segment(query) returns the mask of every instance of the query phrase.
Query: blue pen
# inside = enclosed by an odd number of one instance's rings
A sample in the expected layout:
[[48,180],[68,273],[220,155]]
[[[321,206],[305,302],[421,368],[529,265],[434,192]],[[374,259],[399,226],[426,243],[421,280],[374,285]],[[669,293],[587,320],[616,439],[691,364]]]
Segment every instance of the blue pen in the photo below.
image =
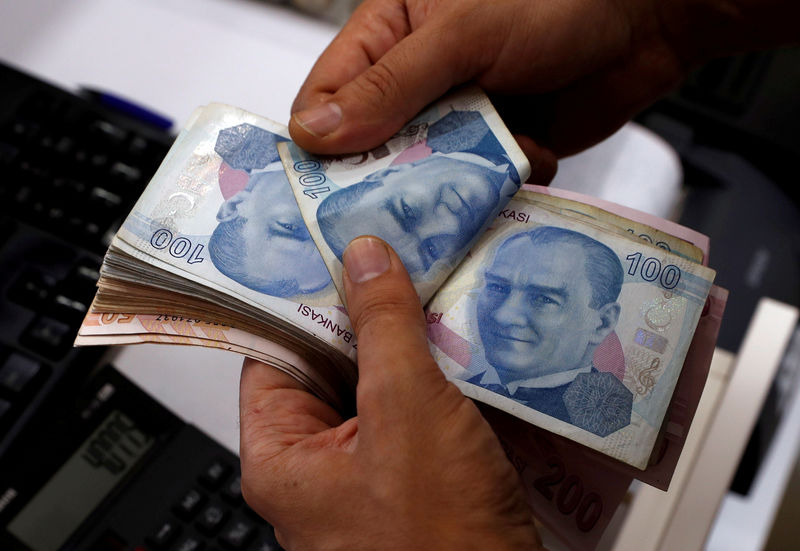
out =
[[173,126],[172,120],[143,106],[139,105],[117,95],[107,92],[89,88],[83,87],[79,90],[83,95],[89,99],[132,118],[159,129],[168,130]]

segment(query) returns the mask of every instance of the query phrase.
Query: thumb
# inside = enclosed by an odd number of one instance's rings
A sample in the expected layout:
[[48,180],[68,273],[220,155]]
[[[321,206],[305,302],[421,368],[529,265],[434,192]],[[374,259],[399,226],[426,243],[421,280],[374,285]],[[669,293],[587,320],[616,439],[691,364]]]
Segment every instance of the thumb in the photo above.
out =
[[346,33],[339,37],[320,58],[298,96],[289,126],[291,137],[302,148],[320,154],[337,154],[368,150],[383,144],[427,105],[444,94],[453,86],[468,79],[455,74],[456,60],[452,59],[454,48],[445,44],[441,35],[432,31],[432,26],[423,26],[398,41],[372,64],[355,74],[348,74],[345,82],[339,66],[345,56],[340,50],[353,47]]
[[408,402],[423,398],[418,391],[431,392],[447,384],[444,376],[430,354],[427,341],[425,319],[419,298],[401,261],[391,247],[377,237],[363,236],[353,240],[343,254],[344,273],[343,277],[349,315],[358,340],[358,365],[359,373],[358,396],[359,417],[367,407],[386,407],[389,403]]

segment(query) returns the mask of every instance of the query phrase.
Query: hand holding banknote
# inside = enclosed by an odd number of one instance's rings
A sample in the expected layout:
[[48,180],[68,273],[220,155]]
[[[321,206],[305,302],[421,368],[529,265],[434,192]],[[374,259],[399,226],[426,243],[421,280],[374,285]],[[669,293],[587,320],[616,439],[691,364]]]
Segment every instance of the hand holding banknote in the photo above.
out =
[[474,404],[445,379],[428,351],[424,319],[418,298],[397,255],[376,238],[358,238],[344,254],[345,284],[350,313],[359,342],[358,416],[345,421],[329,406],[311,394],[296,379],[249,359],[242,374],[241,403],[242,488],[249,504],[275,526],[279,541],[286,548],[411,549],[449,548],[540,549],[530,510],[517,475],[498,440]]
[[[215,104],[197,110],[116,236],[103,262],[98,294],[75,342],[82,345],[151,342],[216,347],[238,352],[283,372],[249,362],[244,374],[242,423],[247,492],[255,507],[278,525],[286,541],[315,544],[300,527],[323,525],[344,541],[363,519],[377,528],[363,537],[381,538],[387,510],[398,514],[392,525],[429,539],[466,522],[505,532],[496,501],[481,500],[486,494],[516,504],[512,481],[519,480],[536,518],[574,549],[589,550],[595,546],[634,477],[666,489],[702,387],[725,300],[710,287],[714,272],[705,267],[709,239],[685,228],[591,199],[544,188],[518,190],[529,170],[524,156],[484,95],[468,87],[455,90],[428,107],[384,145],[358,155],[318,158],[293,146],[281,125],[233,107]],[[359,235],[375,235],[389,243],[404,266],[403,277],[361,264],[372,279],[356,276],[346,245]],[[420,301],[426,304],[427,353],[415,340]],[[451,389],[477,400],[497,439],[489,434],[471,402]],[[368,297],[353,281],[383,289]],[[335,513],[322,513],[322,501],[334,504]],[[409,278],[417,291],[403,298]],[[345,309],[342,301],[348,296],[358,301]],[[481,541],[494,535],[464,533]],[[520,358],[536,359],[527,371]],[[430,491],[442,496],[431,504]]]
[[[513,132],[524,134],[561,156],[597,142],[682,78],[684,69],[680,56],[690,48],[685,36],[671,37],[672,15],[649,7],[649,3],[576,1],[568,2],[531,2],[524,0],[498,3],[476,0],[416,1],[370,0],[363,4],[320,58],[299,93],[293,107],[294,115],[290,128],[293,140],[302,148],[319,153],[338,153],[369,149],[384,142],[410,118],[457,83],[474,81],[491,94],[522,94],[513,115],[504,114]],[[552,154],[540,149],[532,154],[552,163]],[[534,146],[530,140],[520,140],[527,154]]]
[[677,84],[692,66],[720,55],[796,41],[798,4],[787,0],[755,1],[749,0],[676,2],[575,0],[564,2],[453,0],[369,0],[363,3],[315,65],[295,100],[290,128],[293,140],[306,150],[325,154],[366,150],[384,142],[415,114],[455,85],[474,80],[496,100],[496,94],[514,94],[513,101],[497,106],[522,146],[535,166],[533,176],[538,184],[553,174],[556,156],[570,154],[597,142]]

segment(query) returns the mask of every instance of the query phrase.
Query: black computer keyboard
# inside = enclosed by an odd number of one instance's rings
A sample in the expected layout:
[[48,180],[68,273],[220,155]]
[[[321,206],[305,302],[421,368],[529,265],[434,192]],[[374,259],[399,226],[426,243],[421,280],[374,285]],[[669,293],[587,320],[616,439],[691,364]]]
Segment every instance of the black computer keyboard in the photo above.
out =
[[93,297],[102,257],[113,235],[169,149],[174,137],[167,131],[54,86],[0,63],[0,549],[14,551],[280,551],[271,527],[241,500],[238,458],[222,446],[174,415],[104,362],[102,347],[72,348],[74,338]]
[[81,380],[96,364],[101,351],[72,349],[73,338],[93,296],[101,258],[116,227],[126,215],[163,158],[173,139],[167,131],[152,127],[0,63],[0,458],[13,442],[16,435],[34,417],[51,394]]

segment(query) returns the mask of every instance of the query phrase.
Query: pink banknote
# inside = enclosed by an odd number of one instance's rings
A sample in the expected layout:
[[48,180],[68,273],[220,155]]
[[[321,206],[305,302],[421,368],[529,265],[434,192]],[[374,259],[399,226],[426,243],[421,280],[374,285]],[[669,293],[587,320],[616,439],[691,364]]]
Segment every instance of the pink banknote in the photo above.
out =
[[479,404],[482,412],[499,438],[511,462],[519,473],[535,515],[544,525],[573,551],[590,551],[595,548],[627,491],[633,477],[596,460],[597,454],[588,448],[532,425],[492,407]]
[[710,241],[709,237],[696,231],[676,223],[638,210],[601,199],[562,189],[525,184],[522,189],[579,202],[600,208],[643,224],[648,225],[693,244],[704,252],[703,265],[708,265],[708,259],[710,248]]

